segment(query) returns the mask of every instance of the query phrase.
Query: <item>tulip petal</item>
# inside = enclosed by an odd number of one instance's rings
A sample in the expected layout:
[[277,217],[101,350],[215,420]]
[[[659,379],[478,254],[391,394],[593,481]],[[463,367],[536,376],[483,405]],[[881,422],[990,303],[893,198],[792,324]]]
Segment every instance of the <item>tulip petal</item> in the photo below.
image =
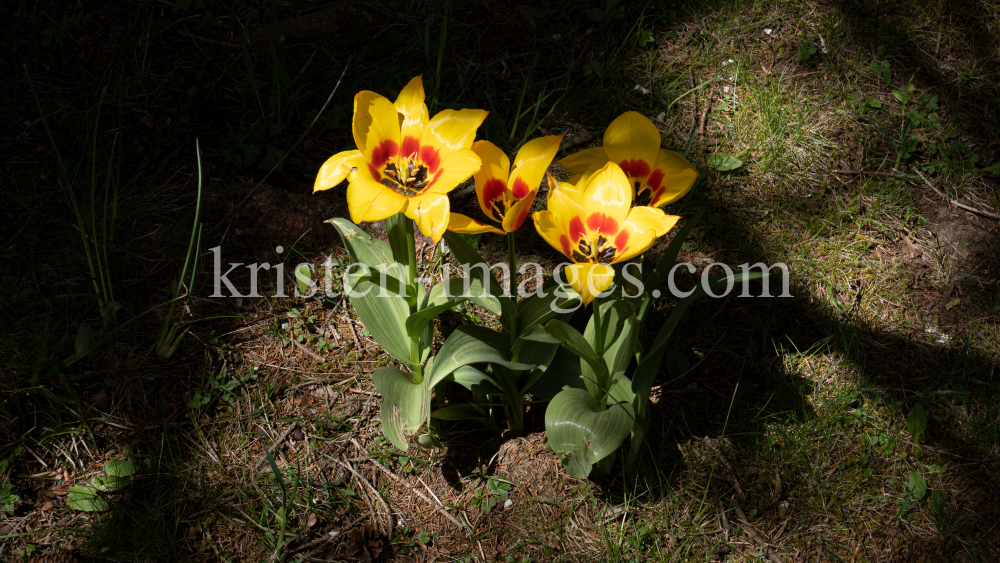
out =
[[603,146],[608,158],[621,166],[628,177],[634,179],[644,179],[650,174],[658,156],[661,138],[658,129],[648,118],[637,112],[629,111],[616,118],[609,126],[605,132]]
[[474,234],[487,233],[504,234],[504,231],[492,226],[475,220],[465,215],[452,212],[449,219],[448,228],[450,231],[463,234]]
[[401,138],[401,152],[402,156],[408,157],[419,150],[419,143],[424,128],[428,122],[429,114],[428,109],[424,101],[425,95],[422,83],[422,76],[416,76],[401,91],[394,104],[400,117]]
[[476,131],[488,115],[487,111],[467,109],[457,110],[446,109],[431,118],[424,130],[420,143],[422,149],[429,147],[439,152],[441,158],[445,158],[450,152],[462,149],[470,149],[474,140]]
[[582,217],[590,234],[599,232],[609,239],[617,233],[628,214],[632,203],[632,191],[627,177],[617,164],[610,162],[582,182],[578,187],[583,192],[582,205]]
[[533,220],[536,230],[539,234],[549,245],[563,253],[566,257],[571,259],[570,252],[570,242],[563,227],[560,223],[560,219],[554,213],[549,210],[542,210],[533,213]]
[[495,221],[499,220],[493,212],[492,203],[497,199],[501,199],[506,191],[510,161],[505,152],[488,141],[482,140],[474,143],[471,149],[481,158],[482,166],[475,175],[475,183],[478,200],[483,213]]
[[536,188],[514,203],[504,216],[503,223],[503,229],[507,232],[513,232],[519,229],[523,224],[537,195],[538,189]]
[[516,199],[524,198],[529,193],[537,191],[545,173],[558,150],[562,135],[553,135],[534,139],[525,144],[517,153],[508,184],[508,188]]
[[480,169],[482,162],[477,154],[470,149],[460,149],[450,154],[443,160],[436,173],[433,174],[425,193],[446,194],[471,177]]
[[615,273],[611,265],[603,264],[582,263],[570,265],[565,268],[565,274],[567,281],[580,295],[584,305],[589,305],[597,295],[605,291],[612,285]]
[[381,95],[366,91],[361,91],[355,97],[355,112],[353,124],[354,136],[358,147],[372,166],[381,171],[388,162],[398,156],[400,145],[400,131],[398,113],[393,103]]
[[318,172],[314,185],[313,193],[334,187],[342,182],[355,169],[365,165],[365,160],[363,155],[360,150],[352,150],[338,153],[329,158],[321,167]]
[[651,206],[660,207],[676,201],[688,193],[693,186],[698,177],[698,171],[679,153],[661,148],[654,170],[646,180],[646,186],[651,190]]
[[363,174],[354,176],[347,189],[347,201],[352,221],[356,223],[365,222],[371,222],[383,220],[406,208],[407,198],[367,176]]
[[602,146],[583,150],[557,161],[558,164],[568,171],[575,174],[581,174],[595,171],[605,165],[608,161],[608,155]]
[[656,238],[664,235],[672,229],[680,219],[680,216],[667,215],[660,208],[641,206],[636,206],[631,209],[624,223],[632,229],[639,232],[652,232]]
[[424,193],[407,199],[405,213],[409,217],[413,219],[424,235],[431,237],[435,244],[439,242],[449,225],[450,211],[450,204],[448,196],[429,192]]

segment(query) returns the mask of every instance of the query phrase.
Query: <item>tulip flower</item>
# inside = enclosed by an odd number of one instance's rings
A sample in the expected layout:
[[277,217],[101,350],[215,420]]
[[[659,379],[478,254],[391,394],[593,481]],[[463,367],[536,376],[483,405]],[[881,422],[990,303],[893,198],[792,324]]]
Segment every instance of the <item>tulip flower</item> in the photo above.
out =
[[[682,198],[692,187],[698,175],[697,170],[679,153],[660,148],[660,133],[650,120],[638,112],[629,111],[616,118],[604,132],[603,146],[580,151],[557,162],[570,173],[581,174],[595,171],[610,161],[619,165],[629,180],[635,205],[655,207],[661,207]],[[570,179],[570,183],[576,183],[578,178]]]
[[351,219],[356,223],[383,220],[399,212],[414,220],[423,234],[438,242],[448,227],[450,208],[447,193],[472,176],[481,167],[481,160],[471,149],[476,131],[487,115],[487,111],[467,109],[443,111],[431,118],[424,100],[422,81],[419,75],[408,83],[394,103],[379,94],[369,91],[358,92],[354,101],[353,135],[358,149],[339,153],[331,157],[319,170],[313,192],[331,188],[348,178],[347,199]]
[[471,148],[482,160],[482,168],[474,175],[476,192],[480,206],[484,214],[494,225],[485,223],[459,213],[451,213],[449,229],[457,233],[474,234],[489,232],[501,234],[514,232],[521,227],[528,214],[536,196],[542,179],[558,149],[562,136],[546,136],[529,141],[518,151],[512,168],[505,152],[489,141],[476,141]]
[[551,189],[547,199],[548,209],[536,212],[533,217],[537,231],[550,244],[574,263],[566,268],[567,281],[580,295],[584,305],[589,305],[595,297],[609,288],[615,278],[612,264],[628,260],[646,251],[660,235],[669,231],[678,221],[680,217],[667,215],[659,208],[644,206],[632,206],[633,200],[630,179],[620,166],[613,162],[607,162],[594,173],[581,175],[576,184],[560,183],[556,189]]

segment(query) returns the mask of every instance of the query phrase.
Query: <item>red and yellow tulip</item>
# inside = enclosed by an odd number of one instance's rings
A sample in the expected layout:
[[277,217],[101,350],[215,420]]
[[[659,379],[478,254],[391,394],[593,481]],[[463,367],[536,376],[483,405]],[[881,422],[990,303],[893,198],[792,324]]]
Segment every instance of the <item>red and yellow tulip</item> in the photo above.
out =
[[473,234],[489,232],[500,234],[513,232],[521,227],[528,214],[536,196],[542,179],[558,149],[562,135],[537,138],[527,143],[518,151],[512,168],[505,152],[489,141],[476,141],[471,148],[482,160],[482,168],[474,175],[476,192],[481,209],[493,224],[485,223],[459,213],[451,213],[449,229],[457,233]]
[[[557,188],[550,189],[547,200],[548,209],[536,212],[533,217],[537,231],[550,244],[574,263],[566,268],[567,280],[581,296],[585,306],[612,285],[615,270],[609,265],[630,259],[647,250],[659,236],[670,230],[680,217],[667,215],[659,208],[644,206],[632,206],[633,200],[630,179],[620,166],[613,162],[607,162],[594,173],[581,175],[576,184],[559,183]],[[550,175],[550,184],[554,182]]]
[[[564,168],[575,175],[593,172],[609,161],[618,164],[628,178],[635,205],[661,207],[681,198],[691,189],[698,175],[697,170],[679,153],[660,148],[660,133],[650,120],[638,112],[629,111],[616,118],[605,131],[602,147],[583,150],[557,162]],[[576,184],[579,176],[569,181]]]
[[334,154],[319,170],[313,192],[331,188],[348,178],[347,201],[352,220],[356,223],[383,220],[400,211],[415,221],[423,234],[438,242],[448,227],[450,212],[448,193],[479,170],[481,166],[480,157],[471,149],[476,131],[489,112],[481,110],[444,110],[430,119],[420,75],[409,82],[394,103],[373,91],[361,91],[354,98],[353,133],[357,149]]

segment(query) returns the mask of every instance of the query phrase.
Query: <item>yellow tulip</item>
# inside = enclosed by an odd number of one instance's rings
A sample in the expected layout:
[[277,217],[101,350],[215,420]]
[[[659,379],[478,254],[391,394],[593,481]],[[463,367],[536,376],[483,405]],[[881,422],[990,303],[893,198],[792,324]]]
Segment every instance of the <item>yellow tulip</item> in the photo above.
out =
[[660,235],[669,231],[678,221],[680,217],[667,215],[659,208],[644,206],[632,206],[633,201],[629,178],[619,165],[608,161],[594,173],[581,175],[576,184],[563,183],[553,186],[555,180],[549,175],[550,190],[547,199],[548,209],[536,212],[533,217],[537,231],[549,244],[564,254],[573,264],[567,267],[567,280],[581,296],[585,306],[612,285],[615,270],[609,265],[630,259],[646,251]]
[[473,234],[489,232],[500,234],[513,232],[520,228],[526,218],[538,191],[541,181],[558,149],[562,135],[537,138],[525,144],[516,154],[513,168],[505,152],[488,141],[477,141],[471,148],[482,160],[483,166],[474,176],[478,201],[483,212],[497,227],[458,213],[451,213],[449,229],[457,233]]
[[[610,161],[619,165],[626,175],[632,188],[633,200],[639,206],[661,207],[682,198],[692,187],[698,176],[697,170],[679,153],[660,148],[660,133],[652,122],[640,113],[629,111],[616,118],[605,131],[602,147],[583,150],[557,162],[570,173],[579,174],[591,173]],[[569,181],[577,184],[579,175]]]
[[421,77],[417,76],[409,82],[394,103],[372,91],[361,91],[354,98],[353,133],[357,149],[339,153],[331,157],[319,170],[313,192],[332,188],[348,178],[347,201],[352,220],[356,223],[383,220],[401,211],[415,221],[422,233],[437,242],[447,230],[451,207],[446,194],[480,170],[480,157],[471,149],[476,131],[489,112],[481,110],[445,110],[429,119]]

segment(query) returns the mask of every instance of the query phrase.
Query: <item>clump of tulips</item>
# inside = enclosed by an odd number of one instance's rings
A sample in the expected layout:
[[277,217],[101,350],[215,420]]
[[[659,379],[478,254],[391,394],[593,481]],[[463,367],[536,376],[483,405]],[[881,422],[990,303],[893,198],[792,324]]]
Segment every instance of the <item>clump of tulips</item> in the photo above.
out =
[[[680,219],[661,210],[690,191],[699,174],[681,154],[660,148],[660,133],[647,117],[627,111],[609,125],[601,147],[584,150],[558,162],[575,177],[559,183],[548,171],[562,137],[544,136],[525,143],[511,160],[504,150],[474,135],[488,113],[481,110],[446,110],[430,117],[420,76],[411,80],[394,102],[367,90],[355,96],[353,127],[356,149],[334,155],[320,168],[314,190],[327,190],[348,179],[347,199],[352,222],[340,217],[330,220],[341,235],[353,263],[346,276],[346,290],[360,318],[385,351],[410,368],[380,367],[372,374],[381,398],[381,423],[384,434],[398,449],[407,450],[410,435],[424,446],[436,444],[437,420],[473,419],[494,427],[499,403],[509,430],[522,431],[526,393],[550,400],[545,415],[547,443],[572,475],[586,478],[595,464],[609,471],[615,452],[631,434],[630,463],[638,452],[648,424],[648,396],[672,330],[681,313],[697,294],[682,300],[650,346],[645,341],[644,322],[656,289],[662,287],[683,239],[695,222],[690,220],[653,269],[646,273],[636,261]],[[543,182],[547,185],[546,208],[532,215],[537,232],[570,263],[532,295],[519,299],[514,289],[517,269],[513,233],[524,225]],[[443,239],[467,273],[426,288],[418,281],[413,224],[436,243]],[[460,325],[432,357],[433,318],[468,300],[499,317],[500,331],[476,325]],[[461,233],[489,233],[507,236],[510,274],[506,289]],[[473,217],[451,212],[448,193],[473,176],[482,215]],[[473,403],[432,410],[432,399],[450,381],[471,391]],[[643,292],[611,294],[633,263]],[[389,244],[368,236],[355,223],[386,220]],[[568,323],[574,310],[592,311],[583,334]]]

